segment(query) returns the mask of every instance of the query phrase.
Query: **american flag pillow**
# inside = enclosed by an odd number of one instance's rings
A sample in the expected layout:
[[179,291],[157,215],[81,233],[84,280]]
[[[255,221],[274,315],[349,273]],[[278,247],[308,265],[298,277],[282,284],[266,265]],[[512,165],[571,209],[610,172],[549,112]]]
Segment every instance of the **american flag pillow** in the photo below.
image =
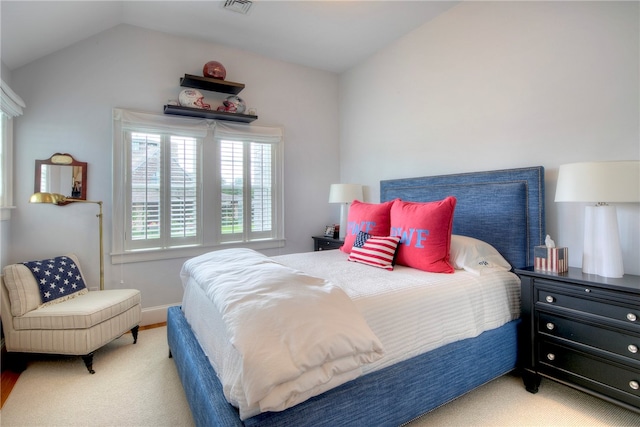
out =
[[83,294],[88,292],[79,268],[71,258],[66,256],[61,256],[45,260],[25,262],[24,265],[30,269],[38,283],[42,302],[42,306],[48,305],[66,300]]
[[388,270],[393,270],[395,256],[400,238],[399,236],[390,236],[386,237],[378,236],[372,236],[364,232],[360,232],[357,236],[348,259],[349,261],[353,261]]

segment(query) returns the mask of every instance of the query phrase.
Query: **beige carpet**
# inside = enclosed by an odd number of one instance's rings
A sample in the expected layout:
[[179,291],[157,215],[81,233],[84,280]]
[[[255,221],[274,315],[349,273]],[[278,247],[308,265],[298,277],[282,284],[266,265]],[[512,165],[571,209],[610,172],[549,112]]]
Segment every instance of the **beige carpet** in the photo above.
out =
[[[0,413],[0,426],[192,426],[193,422],[173,360],[168,358],[165,327],[140,331],[138,344],[133,345],[129,333],[95,353],[94,361],[95,375],[89,375],[80,358],[39,358],[29,364],[28,368],[20,377]],[[534,395],[525,391],[520,378],[512,375],[506,375],[412,422],[411,427],[438,426],[640,426],[640,415],[551,381],[543,380],[539,393]]]

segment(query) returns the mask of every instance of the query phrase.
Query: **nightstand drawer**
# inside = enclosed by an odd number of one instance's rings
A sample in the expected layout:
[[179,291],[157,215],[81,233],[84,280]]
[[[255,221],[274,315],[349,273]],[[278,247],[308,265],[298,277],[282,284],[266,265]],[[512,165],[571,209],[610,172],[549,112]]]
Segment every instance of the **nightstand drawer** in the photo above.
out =
[[330,237],[316,236],[312,236],[314,243],[314,250],[317,251],[337,249],[344,245],[344,240],[340,239],[335,239]]
[[342,242],[324,241],[322,241],[318,243],[319,248],[318,249],[318,250],[337,249],[338,249],[342,246]]
[[640,362],[640,335],[627,334],[623,331],[619,331],[608,329],[553,315],[546,313],[539,313],[538,318],[538,327],[537,331],[542,334],[550,335],[604,350],[629,359],[630,364],[633,361]]
[[629,326],[640,331],[640,305],[632,306],[627,306],[610,300],[606,301],[601,301],[594,299],[587,291],[581,297],[559,292],[554,289],[536,286],[536,305],[557,307],[580,311],[620,321]]
[[636,369],[571,349],[543,340],[540,344],[539,348],[540,372],[548,374],[556,378],[568,380],[608,395],[613,395],[618,399],[636,407],[640,407],[640,368]]

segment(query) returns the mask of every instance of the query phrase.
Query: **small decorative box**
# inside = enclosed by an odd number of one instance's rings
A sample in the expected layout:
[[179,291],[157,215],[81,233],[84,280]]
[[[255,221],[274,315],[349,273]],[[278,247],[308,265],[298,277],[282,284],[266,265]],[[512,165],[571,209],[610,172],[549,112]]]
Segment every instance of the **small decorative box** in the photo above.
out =
[[536,246],[534,248],[534,270],[539,271],[561,273],[568,271],[568,247],[558,247]]

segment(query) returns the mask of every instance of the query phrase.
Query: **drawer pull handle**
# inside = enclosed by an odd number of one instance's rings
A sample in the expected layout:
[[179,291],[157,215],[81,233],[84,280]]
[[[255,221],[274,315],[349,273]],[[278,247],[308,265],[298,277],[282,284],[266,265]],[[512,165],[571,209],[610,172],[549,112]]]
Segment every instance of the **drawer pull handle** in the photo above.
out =
[[548,360],[552,361],[555,360],[555,355],[553,353],[549,353],[547,356]]
[[631,389],[636,390],[640,389],[640,384],[636,381],[633,380],[629,382],[629,385]]
[[546,324],[547,329],[549,330],[553,330],[555,327],[556,326],[552,323],[550,322]]
[[626,316],[629,321],[634,322],[637,320],[637,316],[633,313],[628,313],[627,316]]
[[636,345],[630,344],[628,347],[628,351],[634,354],[637,353],[638,353],[638,347]]
[[586,293],[590,293],[592,291],[590,289],[586,288],[585,291]]
[[549,303],[553,303],[555,301],[554,297],[553,297],[549,295],[547,297],[546,295],[545,301]]

